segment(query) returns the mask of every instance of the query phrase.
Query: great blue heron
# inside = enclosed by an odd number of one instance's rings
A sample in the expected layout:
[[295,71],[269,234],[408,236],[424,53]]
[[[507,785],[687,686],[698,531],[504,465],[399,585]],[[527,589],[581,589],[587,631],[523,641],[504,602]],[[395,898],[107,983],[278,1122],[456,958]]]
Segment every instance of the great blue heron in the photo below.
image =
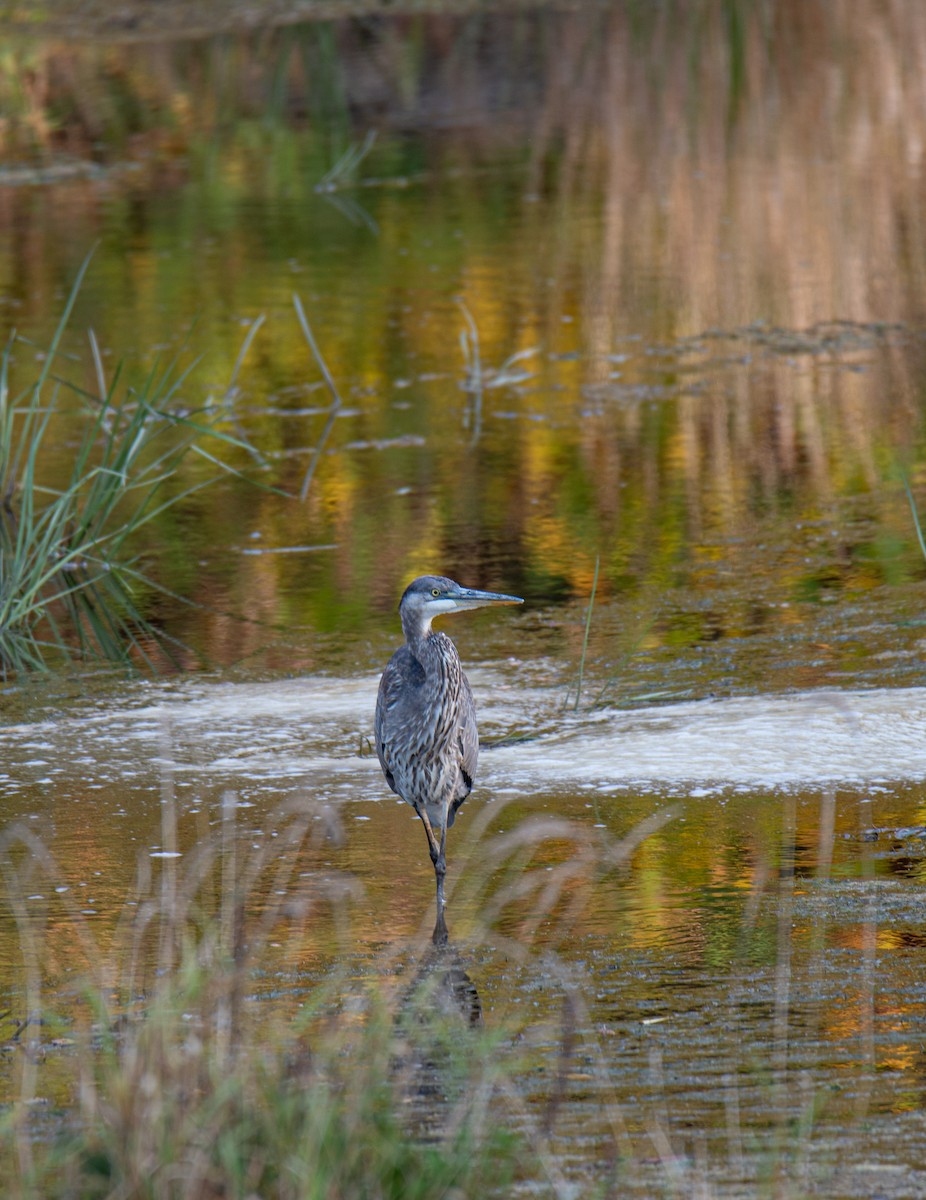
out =
[[437,885],[437,918],[433,938],[437,944],[447,940],[444,893],[446,832],[473,787],[479,747],[473,696],[454,644],[445,634],[431,630],[434,617],[487,605],[524,603],[519,597],[465,588],[445,576],[421,576],[407,586],[398,608],[406,643],[393,654],[380,681],[374,723],[377,754],[389,787],[414,808],[425,828]]

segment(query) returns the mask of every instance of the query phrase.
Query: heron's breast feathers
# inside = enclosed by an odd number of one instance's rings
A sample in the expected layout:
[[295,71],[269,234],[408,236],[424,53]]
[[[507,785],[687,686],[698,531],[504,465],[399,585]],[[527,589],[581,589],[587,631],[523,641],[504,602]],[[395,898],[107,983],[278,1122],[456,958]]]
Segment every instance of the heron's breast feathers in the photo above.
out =
[[435,634],[429,640],[427,660],[423,665],[405,646],[394,654],[381,680],[375,723],[377,750],[389,786],[410,803],[441,809],[451,803],[456,809],[472,788],[478,744],[472,695],[452,643],[445,635]]

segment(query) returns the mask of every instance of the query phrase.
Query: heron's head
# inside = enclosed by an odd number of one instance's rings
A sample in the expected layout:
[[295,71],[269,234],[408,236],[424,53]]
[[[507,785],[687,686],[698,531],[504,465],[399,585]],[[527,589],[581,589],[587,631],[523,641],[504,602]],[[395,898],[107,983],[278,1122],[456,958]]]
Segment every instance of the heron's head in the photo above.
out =
[[416,579],[406,588],[399,605],[399,612],[406,632],[413,631],[419,636],[424,636],[435,617],[443,614],[462,611],[488,605],[510,605],[524,603],[519,597],[467,588],[446,577],[434,576],[423,576]]

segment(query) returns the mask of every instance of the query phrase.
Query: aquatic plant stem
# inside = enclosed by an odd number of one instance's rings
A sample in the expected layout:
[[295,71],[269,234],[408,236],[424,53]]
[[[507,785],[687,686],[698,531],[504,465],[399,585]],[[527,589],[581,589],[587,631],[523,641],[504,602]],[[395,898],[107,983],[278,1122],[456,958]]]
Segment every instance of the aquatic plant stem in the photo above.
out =
[[913,493],[906,475],[902,474],[902,480],[911,510],[914,523],[920,548],[926,560],[926,540],[919,518]]
[[479,344],[478,329],[472,316],[464,301],[458,298],[457,303],[469,328],[469,332],[461,329],[460,342],[466,368],[466,376],[463,387],[472,397],[472,431],[471,444],[476,446],[481,434],[483,397],[483,377]]
[[225,398],[229,399],[234,395],[237,389],[237,381],[245,358],[256,335],[266,319],[264,314],[260,314],[250,325],[233,367],[233,371],[225,392]]
[[315,192],[328,192],[351,183],[358,167],[371,150],[377,138],[377,130],[369,130],[366,135],[362,144],[352,143],[344,153],[314,187]]
[[332,398],[332,404],[328,412],[328,419],[315,449],[300,490],[300,501],[304,502],[308,494],[321,454],[333,427],[337,413],[342,406],[342,399],[332,376],[316,342],[298,294],[293,294],[293,301],[301,327],[318,365]]
[[596,556],[595,566],[592,587],[587,611],[581,656],[580,660],[575,702],[573,711],[578,711],[580,700],[590,630],[590,626],[599,573],[600,556]]

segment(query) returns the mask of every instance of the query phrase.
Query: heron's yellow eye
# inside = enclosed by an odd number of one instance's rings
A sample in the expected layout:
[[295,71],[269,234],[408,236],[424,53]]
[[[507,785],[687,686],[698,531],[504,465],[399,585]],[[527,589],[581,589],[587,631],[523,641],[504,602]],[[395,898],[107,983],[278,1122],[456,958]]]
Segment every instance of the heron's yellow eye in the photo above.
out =
[[431,591],[432,596],[436,598],[440,596],[441,592],[439,588],[433,588]]

